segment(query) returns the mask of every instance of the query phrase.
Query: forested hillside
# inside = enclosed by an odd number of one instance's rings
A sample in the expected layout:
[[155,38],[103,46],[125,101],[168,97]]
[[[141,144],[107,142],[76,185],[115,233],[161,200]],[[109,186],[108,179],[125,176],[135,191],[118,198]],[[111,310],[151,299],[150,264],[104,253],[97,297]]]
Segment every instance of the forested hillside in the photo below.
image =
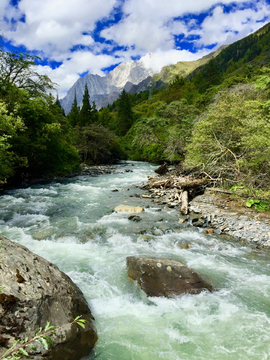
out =
[[51,178],[57,176],[63,176],[78,170],[81,162],[89,159],[91,163],[98,163],[112,161],[119,157],[116,148],[116,136],[101,125],[95,124],[98,119],[98,113],[94,103],[91,107],[89,100],[89,94],[85,94],[84,102],[81,109],[74,105],[71,113],[66,117],[58,99],[54,99],[50,92],[56,87],[47,76],[39,75],[35,70],[35,66],[41,59],[24,53],[8,52],[1,49],[0,54],[0,185],[7,183],[18,183],[23,180],[37,178]]
[[84,90],[83,105],[79,109],[75,95],[70,113],[66,117],[58,100],[47,94],[56,86],[45,76],[41,76],[35,73],[32,66],[39,60],[26,54],[10,53],[1,50],[0,103],[0,179],[2,183],[13,178],[18,179],[64,175],[77,169],[82,161],[91,164],[112,162],[122,158],[160,163],[167,162],[181,164],[182,169],[223,181],[252,188],[269,188],[270,152],[270,46],[270,25],[268,24],[257,32],[223,49],[217,56],[195,70],[185,78],[177,73],[166,89],[159,89],[152,83],[148,90],[137,94],[128,94],[124,89],[118,100],[99,111],[90,98],[87,85]]
[[[223,179],[232,183],[245,185],[251,187],[269,187],[270,132],[269,122],[270,112],[270,69],[269,65],[270,57],[270,25],[268,24],[257,32],[225,48],[205,65],[198,68],[185,78],[179,75],[175,76],[166,89],[152,90],[143,93],[130,95],[124,94],[113,104],[99,111],[99,121],[122,137],[120,141],[123,150],[129,158],[136,160],[144,160],[159,163],[165,162],[180,163],[184,170],[206,175],[212,178]],[[125,128],[121,126],[120,115],[123,111],[123,99],[126,95],[126,119]]]

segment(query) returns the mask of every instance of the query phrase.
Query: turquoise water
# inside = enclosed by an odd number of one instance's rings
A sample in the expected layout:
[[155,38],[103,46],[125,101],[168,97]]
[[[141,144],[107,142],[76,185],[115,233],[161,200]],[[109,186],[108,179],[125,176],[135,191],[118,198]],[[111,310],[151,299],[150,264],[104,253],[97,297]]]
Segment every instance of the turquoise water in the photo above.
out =
[[[268,253],[255,251],[231,240],[213,235],[204,235],[201,231],[178,223],[179,215],[176,210],[170,209],[159,211],[158,206],[148,200],[129,196],[143,192],[135,186],[146,180],[148,175],[153,174],[154,167],[148,164],[134,162],[132,166],[119,167],[119,171],[115,174],[93,177],[78,177],[64,182],[7,191],[0,199],[0,233],[5,236],[26,246],[34,252],[53,262],[63,271],[67,273],[82,290],[95,316],[99,339],[96,350],[88,359],[111,360],[181,360],[270,359],[270,259]],[[180,260],[195,270],[215,287],[212,293],[204,292],[198,295],[186,295],[173,299],[149,298],[127,279],[126,256],[139,255],[166,257]],[[137,223],[130,221],[127,214],[117,214],[111,211],[119,204],[141,205],[147,208],[141,215],[142,221]],[[188,249],[180,249],[179,244],[184,243],[191,245]],[[144,229],[145,235],[135,234]],[[126,168],[134,172],[125,172]]]

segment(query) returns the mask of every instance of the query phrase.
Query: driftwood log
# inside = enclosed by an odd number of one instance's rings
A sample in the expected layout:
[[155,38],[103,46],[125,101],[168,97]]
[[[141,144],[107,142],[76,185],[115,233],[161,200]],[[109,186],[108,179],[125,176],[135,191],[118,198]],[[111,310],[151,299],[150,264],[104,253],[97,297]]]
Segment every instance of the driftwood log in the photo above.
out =
[[209,178],[197,179],[191,176],[166,176],[157,178],[148,177],[148,184],[143,187],[155,192],[154,193],[157,195],[163,196],[169,188],[174,190],[173,196],[171,194],[169,200],[175,204],[175,202],[180,205],[181,204],[180,210],[183,215],[187,215],[188,211],[188,199],[190,194],[195,193],[197,188],[204,186],[210,182]]
[[183,215],[187,215],[188,213],[188,191],[185,190],[184,192],[183,190],[182,197],[181,210],[180,210]]
[[175,188],[183,190],[188,190],[200,187],[201,186],[206,185],[210,180],[206,178],[200,179],[193,179],[188,177],[184,177],[170,176],[171,177],[157,178],[148,177],[149,187],[152,188],[158,188],[162,189],[171,188]]

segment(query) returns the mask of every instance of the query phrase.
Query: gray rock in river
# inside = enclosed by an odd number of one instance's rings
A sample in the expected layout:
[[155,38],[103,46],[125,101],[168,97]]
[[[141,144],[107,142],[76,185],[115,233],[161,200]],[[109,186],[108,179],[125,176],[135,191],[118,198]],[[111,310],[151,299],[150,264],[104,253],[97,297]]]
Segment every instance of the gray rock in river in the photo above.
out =
[[127,260],[128,275],[131,280],[137,281],[138,285],[145,291],[148,296],[164,296],[169,298],[186,293],[197,294],[205,290],[212,291],[212,286],[202,279],[201,279],[197,273],[180,262],[175,260],[155,258],[148,258],[129,256]]
[[27,336],[32,339],[39,327],[45,328],[47,320],[56,327],[62,326],[74,320],[77,316],[81,315],[83,319],[87,320],[85,330],[74,324],[64,328],[57,332],[57,336],[52,337],[54,346],[49,352],[38,346],[38,352],[30,355],[29,359],[39,360],[43,359],[58,360],[78,360],[90,353],[97,340],[97,336],[90,309],[80,290],[67,275],[62,272],[53,264],[31,252],[25,247],[0,236],[1,245],[0,252],[0,287],[4,287],[0,296],[0,355],[17,339],[23,340]]

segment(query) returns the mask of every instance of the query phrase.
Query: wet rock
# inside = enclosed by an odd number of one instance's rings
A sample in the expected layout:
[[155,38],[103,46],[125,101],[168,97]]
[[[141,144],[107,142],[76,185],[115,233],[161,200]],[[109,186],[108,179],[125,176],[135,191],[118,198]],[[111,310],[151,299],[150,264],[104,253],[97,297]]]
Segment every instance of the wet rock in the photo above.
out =
[[120,190],[117,189],[115,189],[110,191],[114,192],[118,192]]
[[179,223],[182,224],[188,220],[184,218],[183,218],[179,220]]
[[143,235],[141,238],[141,240],[148,242],[152,240],[153,238],[151,236],[147,235]]
[[213,234],[214,233],[214,229],[210,228],[209,229],[205,229],[203,232],[205,233],[203,234]]
[[140,235],[142,235],[146,233],[146,229],[141,229],[143,230],[139,230],[135,232],[135,234]]
[[142,220],[142,218],[138,216],[134,215],[130,216],[129,215],[128,220],[130,220],[136,222],[138,222]]
[[[31,252],[25,247],[0,236],[1,243],[0,260],[0,273],[2,292],[0,296],[0,333],[6,347],[11,346],[17,338],[22,340],[26,337],[32,338],[40,327],[45,327],[47,320],[56,327],[62,326],[74,320],[77,316],[81,315],[83,319],[87,320],[85,330],[75,325],[65,327],[58,332],[58,336],[52,337],[54,347],[48,351],[38,346],[38,353],[32,353],[28,359],[39,360],[78,360],[89,354],[97,340],[97,336],[91,312],[80,290],[67,275],[62,272],[53,264]],[[0,350],[0,355],[6,350],[3,346]]]
[[186,249],[190,248],[189,244],[185,243],[178,243],[178,247],[181,249]]
[[131,280],[137,281],[138,285],[145,291],[148,296],[163,296],[168,298],[187,293],[196,294],[206,290],[212,291],[212,286],[202,279],[201,279],[197,273],[180,262],[175,260],[154,258],[148,258],[129,256],[127,260],[128,275]]
[[202,227],[205,223],[205,222],[202,218],[200,219],[193,219],[192,221],[192,225],[198,227]]
[[113,210],[116,212],[133,213],[140,213],[145,211],[142,207],[136,206],[120,205],[119,205]]
[[159,167],[159,168],[155,170],[155,174],[156,173],[160,175],[165,175],[168,171],[168,165],[169,164],[165,163],[164,164]]
[[158,228],[154,228],[156,227],[152,228],[151,233],[155,236],[162,236],[164,233],[164,231]]

